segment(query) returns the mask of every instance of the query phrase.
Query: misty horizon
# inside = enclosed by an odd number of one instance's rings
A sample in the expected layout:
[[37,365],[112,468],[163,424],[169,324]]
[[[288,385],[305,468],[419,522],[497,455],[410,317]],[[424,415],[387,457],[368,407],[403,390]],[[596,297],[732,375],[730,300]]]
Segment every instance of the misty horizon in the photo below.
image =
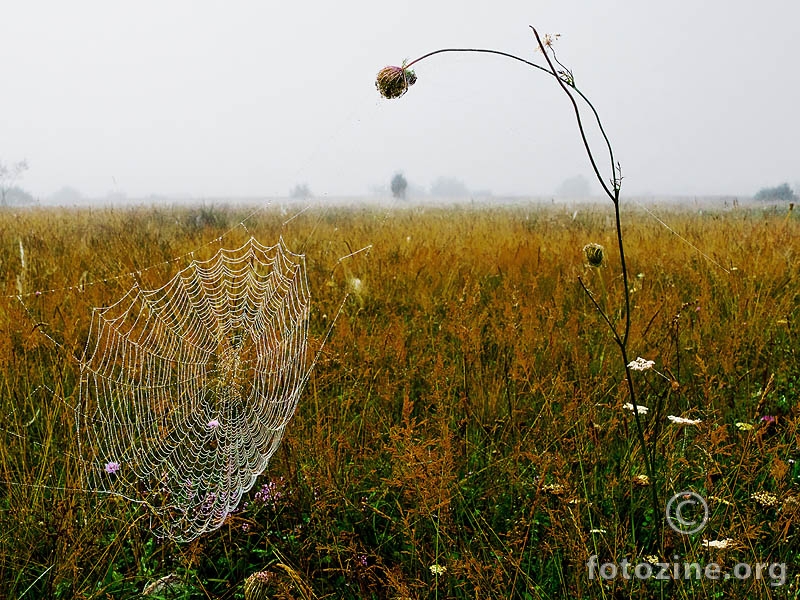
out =
[[223,8],[207,2],[139,3],[134,9],[89,0],[68,5],[49,1],[8,6],[0,45],[6,88],[0,132],[0,163],[9,166],[25,160],[29,169],[11,183],[42,202],[69,187],[82,198],[127,198],[282,197],[304,183],[315,197],[372,195],[401,170],[419,195],[442,176],[458,180],[470,193],[497,196],[549,196],[571,178],[585,177],[591,196],[602,193],[583,150],[568,102],[559,89],[539,73],[498,57],[444,54],[416,64],[417,84],[401,100],[380,99],[374,84],[377,70],[441,47],[486,47],[541,61],[528,25],[559,34],[557,55],[575,74],[576,84],[595,103],[623,170],[623,196],[752,196],[763,188],[786,183],[800,189],[800,171],[795,156],[800,124],[795,117],[800,100],[800,85],[786,74],[794,72],[799,4],[773,0],[755,6],[741,1],[650,5],[621,0],[610,5],[565,6],[561,3],[445,3],[432,6],[415,1],[394,7],[389,19],[384,7],[361,1],[343,6],[298,7],[235,1]]

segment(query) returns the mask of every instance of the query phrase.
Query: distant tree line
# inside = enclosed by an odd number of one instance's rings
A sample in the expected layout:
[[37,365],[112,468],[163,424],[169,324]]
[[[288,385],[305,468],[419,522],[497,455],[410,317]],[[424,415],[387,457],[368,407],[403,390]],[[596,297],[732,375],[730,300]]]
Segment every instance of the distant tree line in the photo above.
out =
[[[414,187],[414,193],[423,194],[445,198],[467,198],[473,195],[486,196],[492,195],[489,191],[472,192],[463,182],[455,178],[439,176],[434,180],[427,191],[423,188],[418,186]],[[393,197],[399,199],[405,199],[409,193],[410,185],[408,180],[403,173],[398,171],[394,175],[390,181],[390,189]]]
[[760,201],[797,201],[798,197],[787,183],[784,183],[775,187],[767,188],[763,188],[755,194],[754,199]]

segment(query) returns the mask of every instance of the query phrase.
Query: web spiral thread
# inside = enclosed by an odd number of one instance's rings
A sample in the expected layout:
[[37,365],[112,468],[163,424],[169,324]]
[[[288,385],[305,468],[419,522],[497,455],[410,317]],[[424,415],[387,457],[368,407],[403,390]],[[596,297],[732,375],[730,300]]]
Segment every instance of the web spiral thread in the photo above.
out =
[[208,261],[194,261],[159,289],[145,290],[136,285],[113,305],[93,310],[89,337],[81,363],[80,398],[77,410],[78,437],[90,487],[146,504],[154,513],[153,528],[157,534],[184,542],[219,527],[264,470],[294,412],[310,368],[307,354],[309,301],[304,256],[290,252],[282,242],[267,248],[252,238],[236,250],[221,250]]

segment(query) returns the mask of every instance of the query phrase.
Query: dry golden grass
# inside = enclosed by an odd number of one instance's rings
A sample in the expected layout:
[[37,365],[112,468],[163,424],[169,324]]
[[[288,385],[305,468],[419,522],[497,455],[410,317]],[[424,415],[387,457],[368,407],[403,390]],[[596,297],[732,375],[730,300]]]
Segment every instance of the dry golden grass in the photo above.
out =
[[[519,208],[306,211],[290,221],[269,209],[236,227],[246,214],[224,209],[38,210],[0,213],[0,473],[0,595],[39,597],[129,597],[160,577],[176,572],[181,597],[241,598],[243,580],[256,571],[272,571],[274,597],[359,598],[595,598],[626,597],[761,598],[796,593],[800,564],[797,524],[800,516],[798,325],[800,314],[800,226],[796,217],[769,210],[668,214],[671,227],[719,265],[714,264],[641,211],[626,211],[623,223],[633,294],[631,353],[655,361],[659,373],[636,373],[640,401],[652,410],[645,419],[648,443],[656,449],[660,498],[691,488],[711,499],[712,519],[701,537],[680,536],[668,529],[657,543],[667,560],[786,563],[789,577],[781,589],[753,579],[739,582],[589,580],[587,557],[638,562],[651,543],[652,519],[642,461],[625,395],[622,366],[609,331],[576,281],[580,275],[612,316],[619,316],[622,294],[610,207],[581,210],[576,217],[557,209]],[[190,250],[205,259],[220,246],[209,241],[232,228],[225,245],[235,245],[251,233],[266,244],[283,235],[290,248],[306,253],[313,300],[312,345],[318,349],[331,323],[336,321],[285,439],[264,479],[284,477],[282,502],[237,513],[218,531],[181,546],[151,538],[147,516],[123,501],[82,490],[71,409],[75,402],[77,369],[92,307],[112,303],[138,279],[145,287],[160,285],[187,263]],[[586,267],[582,249],[589,241],[604,245],[608,264],[599,270]],[[736,540],[733,549],[706,549],[701,538]],[[666,414],[703,420],[697,427],[668,424]],[[758,502],[760,492],[774,494],[777,505]]]

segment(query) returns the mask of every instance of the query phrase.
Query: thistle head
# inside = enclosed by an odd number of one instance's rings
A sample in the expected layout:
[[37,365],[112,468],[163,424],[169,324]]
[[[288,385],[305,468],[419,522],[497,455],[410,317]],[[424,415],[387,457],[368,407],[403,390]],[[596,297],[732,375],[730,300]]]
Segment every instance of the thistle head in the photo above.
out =
[[589,266],[596,267],[602,266],[604,261],[604,248],[601,244],[591,243],[583,246],[583,251],[586,259]]
[[409,69],[404,66],[400,67],[396,66],[387,66],[379,71],[376,78],[376,87],[382,96],[388,99],[398,98],[405,94],[409,87],[415,83],[417,78],[413,70]]

